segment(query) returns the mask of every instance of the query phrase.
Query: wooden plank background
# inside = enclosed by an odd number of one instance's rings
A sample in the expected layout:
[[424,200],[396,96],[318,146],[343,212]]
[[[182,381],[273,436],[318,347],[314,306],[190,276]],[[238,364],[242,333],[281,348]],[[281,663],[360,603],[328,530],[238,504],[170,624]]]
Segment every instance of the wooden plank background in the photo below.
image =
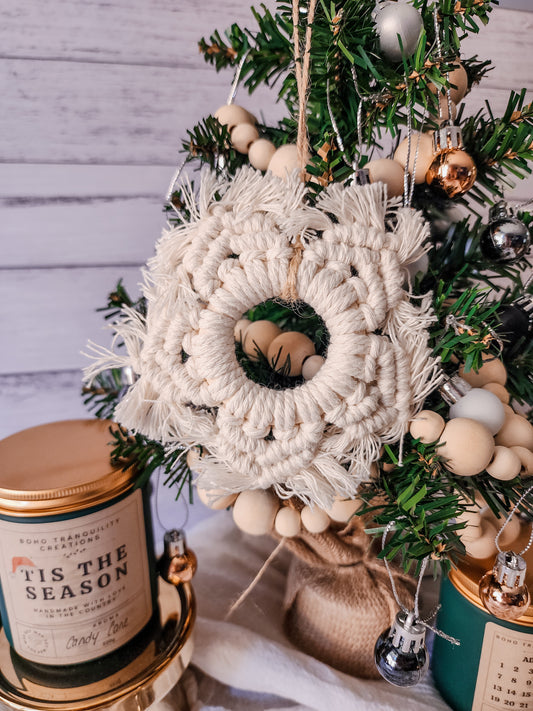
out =
[[[85,0],[50,0],[36,9],[34,0],[2,4],[0,30],[0,62],[2,82],[2,111],[0,115],[0,204],[2,208],[0,264],[0,438],[32,424],[85,415],[79,394],[81,368],[86,361],[81,354],[87,340],[106,341],[101,317],[95,311],[120,276],[133,291],[140,277],[140,267],[151,254],[164,220],[161,209],[167,185],[178,159],[177,149],[187,127],[225,102],[231,80],[230,72],[218,76],[197,53],[197,39],[217,28],[223,29],[235,21],[253,26],[248,0],[220,0],[200,4],[192,0],[114,0],[110,3],[92,3]],[[496,69],[467,101],[471,111],[489,98],[497,112],[503,108],[509,87],[533,89],[533,14],[498,8],[488,28],[468,42],[464,50],[494,60]],[[282,114],[267,90],[257,96],[240,98],[247,107],[273,120]],[[518,186],[516,198],[532,196],[533,181]]]

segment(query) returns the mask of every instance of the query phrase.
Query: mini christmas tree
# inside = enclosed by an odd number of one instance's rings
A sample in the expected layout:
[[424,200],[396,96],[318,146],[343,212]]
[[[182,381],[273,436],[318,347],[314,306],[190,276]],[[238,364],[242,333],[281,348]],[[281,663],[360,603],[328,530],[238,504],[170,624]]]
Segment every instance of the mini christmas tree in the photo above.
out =
[[[190,130],[182,143],[187,184],[173,183],[166,208],[170,228],[159,243],[141,299],[134,303],[120,284],[109,298],[107,313],[127,349],[111,356],[103,350],[88,374],[87,402],[98,416],[116,416],[127,428],[117,436],[115,456],[137,461],[143,480],[161,465],[179,494],[192,487],[191,467],[200,477],[201,496],[218,508],[235,503],[236,520],[253,534],[275,529],[283,538],[324,531],[333,520],[343,524],[361,514],[369,534],[388,534],[380,555],[389,560],[400,555],[405,569],[419,572],[427,559],[439,560],[445,572],[464,551],[481,559],[491,554],[495,532],[526,489],[533,474],[533,426],[511,407],[527,409],[533,402],[533,295],[527,281],[530,213],[505,201],[504,192],[530,173],[533,156],[533,110],[523,91],[511,91],[504,115],[495,116],[489,105],[469,116],[461,100],[491,69],[490,62],[461,55],[461,42],[488,22],[493,0],[420,0],[376,3],[372,0],[278,2],[276,10],[253,10],[254,28],[233,27],[200,40],[200,49],[215,71],[234,67],[237,84],[252,97],[217,108]],[[250,387],[247,398],[296,404],[297,416],[276,411],[272,426],[239,415],[231,384],[242,377],[262,390]],[[263,84],[273,87],[287,114],[276,125],[254,115],[253,92]],[[319,296],[312,296],[320,268],[306,282],[306,271],[319,262],[330,278],[336,269],[352,301],[335,306],[324,276]],[[312,428],[314,415],[300,402],[309,391],[322,408],[320,426],[314,433],[283,446],[280,431]],[[346,353],[339,357],[336,311],[352,324]],[[334,358],[340,373],[355,354],[347,384],[337,388],[336,403],[326,402],[334,389]],[[263,280],[281,285],[253,304],[240,291],[260,293]],[[532,499],[526,497],[518,507],[525,515],[533,513]],[[271,491],[259,504],[244,494]],[[359,407],[355,424],[340,415]],[[201,180],[195,172],[204,165],[211,171]],[[485,523],[471,524],[481,510]],[[274,465],[264,452],[277,452]]]

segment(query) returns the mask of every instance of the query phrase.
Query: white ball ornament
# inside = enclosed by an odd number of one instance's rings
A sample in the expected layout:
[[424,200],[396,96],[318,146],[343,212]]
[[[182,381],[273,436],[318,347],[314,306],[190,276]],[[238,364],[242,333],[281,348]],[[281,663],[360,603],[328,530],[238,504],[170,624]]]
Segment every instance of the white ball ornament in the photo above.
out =
[[502,403],[496,395],[489,391],[481,388],[472,388],[462,397],[455,403],[450,406],[449,413],[450,420],[459,417],[473,419],[485,425],[490,432],[494,435],[500,430],[504,423],[505,417],[505,411]]
[[517,454],[507,447],[499,445],[495,447],[493,458],[486,468],[486,470],[493,478],[504,481],[508,481],[518,476],[521,470],[521,461]]
[[421,443],[428,444],[437,441],[445,428],[445,422],[441,415],[431,410],[422,410],[411,422],[409,430],[412,437],[416,439],[420,439]]
[[258,349],[266,358],[271,342],[283,331],[274,323],[267,320],[259,320],[251,323],[246,329],[242,343],[243,350],[250,360],[259,360]]
[[382,182],[387,185],[388,197],[397,197],[403,195],[404,185],[404,171],[401,165],[396,161],[382,158],[371,161],[364,166],[368,172],[370,183]]
[[258,170],[265,171],[268,167],[271,159],[276,151],[275,145],[267,139],[263,138],[259,138],[250,145],[248,153],[248,158],[251,165]]
[[484,471],[491,460],[494,452],[495,445],[493,436],[485,426],[475,420],[463,418],[454,418],[447,423],[440,437],[441,446],[437,448],[437,453],[445,459],[444,466],[458,476],[474,476]]
[[306,505],[300,513],[302,524],[308,532],[316,534],[324,532],[330,526],[330,519],[325,511],[316,507],[312,508]]
[[233,507],[233,519],[238,528],[245,533],[252,535],[265,535],[271,533],[279,506],[278,501],[270,492],[260,489],[242,491],[238,496]]
[[251,124],[255,124],[256,122],[255,117],[242,107],[235,104],[229,104],[221,106],[214,114],[214,117],[218,120],[220,124],[227,126],[228,130],[230,133],[237,125],[246,123]]
[[251,144],[258,139],[259,135],[257,128],[253,125],[248,123],[242,123],[236,125],[231,132],[230,139],[232,145],[239,153],[248,154]]
[[[376,27],[379,38],[380,49],[384,56],[391,61],[401,61],[403,56],[409,56],[413,54],[417,47],[423,27],[423,21],[419,11],[412,5],[402,1],[389,3],[377,10],[376,21]],[[401,46],[398,38],[398,34],[401,39]]]
[[305,380],[311,380],[317,373],[325,362],[325,360],[322,356],[316,355],[311,355],[305,359],[302,366],[302,375]]
[[301,527],[301,519],[300,514],[297,510],[287,507],[282,507],[276,515],[274,525],[275,530],[281,537],[291,538],[296,536],[299,534]]
[[219,489],[214,489],[208,490],[197,487],[198,498],[204,505],[213,510],[221,510],[230,507],[236,500],[239,494],[229,494]]
[[[404,170],[407,163],[407,156],[409,152],[409,171],[411,175],[415,168],[415,184],[421,184],[425,182],[427,172],[434,159],[434,148],[433,133],[428,133],[412,132],[409,151],[409,139],[406,137],[399,145],[394,154],[394,160],[400,164]],[[415,156],[416,158],[416,168],[415,165]]]

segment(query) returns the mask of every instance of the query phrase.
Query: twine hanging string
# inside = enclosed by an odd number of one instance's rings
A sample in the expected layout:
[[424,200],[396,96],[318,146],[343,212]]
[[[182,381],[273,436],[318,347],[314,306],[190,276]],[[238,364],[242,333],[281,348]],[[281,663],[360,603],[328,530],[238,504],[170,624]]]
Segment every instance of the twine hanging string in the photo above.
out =
[[[413,603],[413,611],[409,610],[402,604],[397,591],[395,583],[388,560],[384,556],[383,561],[389,577],[394,598],[399,608],[408,616],[412,611],[414,618],[414,622],[422,625],[444,639],[452,644],[459,646],[460,642],[458,639],[446,634],[437,628],[429,624],[429,620],[433,618],[437,613],[441,606],[437,605],[425,619],[419,618],[419,602],[422,579],[430,557],[425,557],[422,561]],[[396,521],[392,520],[386,527],[383,533],[382,540],[382,549],[384,549],[389,532],[395,527]]]
[[[307,20],[303,48],[300,41],[300,11],[299,0],[293,0],[292,8],[295,73],[298,95],[297,148],[297,159],[301,180],[305,181],[309,146],[308,142],[307,123],[306,118],[309,82],[311,42],[314,17],[318,0],[310,0],[307,12]],[[298,270],[302,260],[304,246],[300,235],[298,235],[293,246],[294,252],[289,265],[286,283],[280,295],[281,300],[292,302],[298,301],[297,280]]]
[[[527,497],[533,490],[533,484],[524,492],[508,515],[504,523],[500,529],[495,539],[495,544],[499,553],[503,552],[500,547],[499,542],[500,537],[507,526],[520,505]],[[532,525],[530,536],[528,542],[525,547],[518,555],[521,556],[528,551],[533,543],[533,527]]]

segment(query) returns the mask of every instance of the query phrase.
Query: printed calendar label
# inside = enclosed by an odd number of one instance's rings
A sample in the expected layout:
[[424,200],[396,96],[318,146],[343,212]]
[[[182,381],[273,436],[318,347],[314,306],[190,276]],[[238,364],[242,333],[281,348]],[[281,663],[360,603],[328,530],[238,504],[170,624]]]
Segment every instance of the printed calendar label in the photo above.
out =
[[525,710],[533,711],[533,634],[517,632],[491,622],[486,623],[472,711],[488,711]]

